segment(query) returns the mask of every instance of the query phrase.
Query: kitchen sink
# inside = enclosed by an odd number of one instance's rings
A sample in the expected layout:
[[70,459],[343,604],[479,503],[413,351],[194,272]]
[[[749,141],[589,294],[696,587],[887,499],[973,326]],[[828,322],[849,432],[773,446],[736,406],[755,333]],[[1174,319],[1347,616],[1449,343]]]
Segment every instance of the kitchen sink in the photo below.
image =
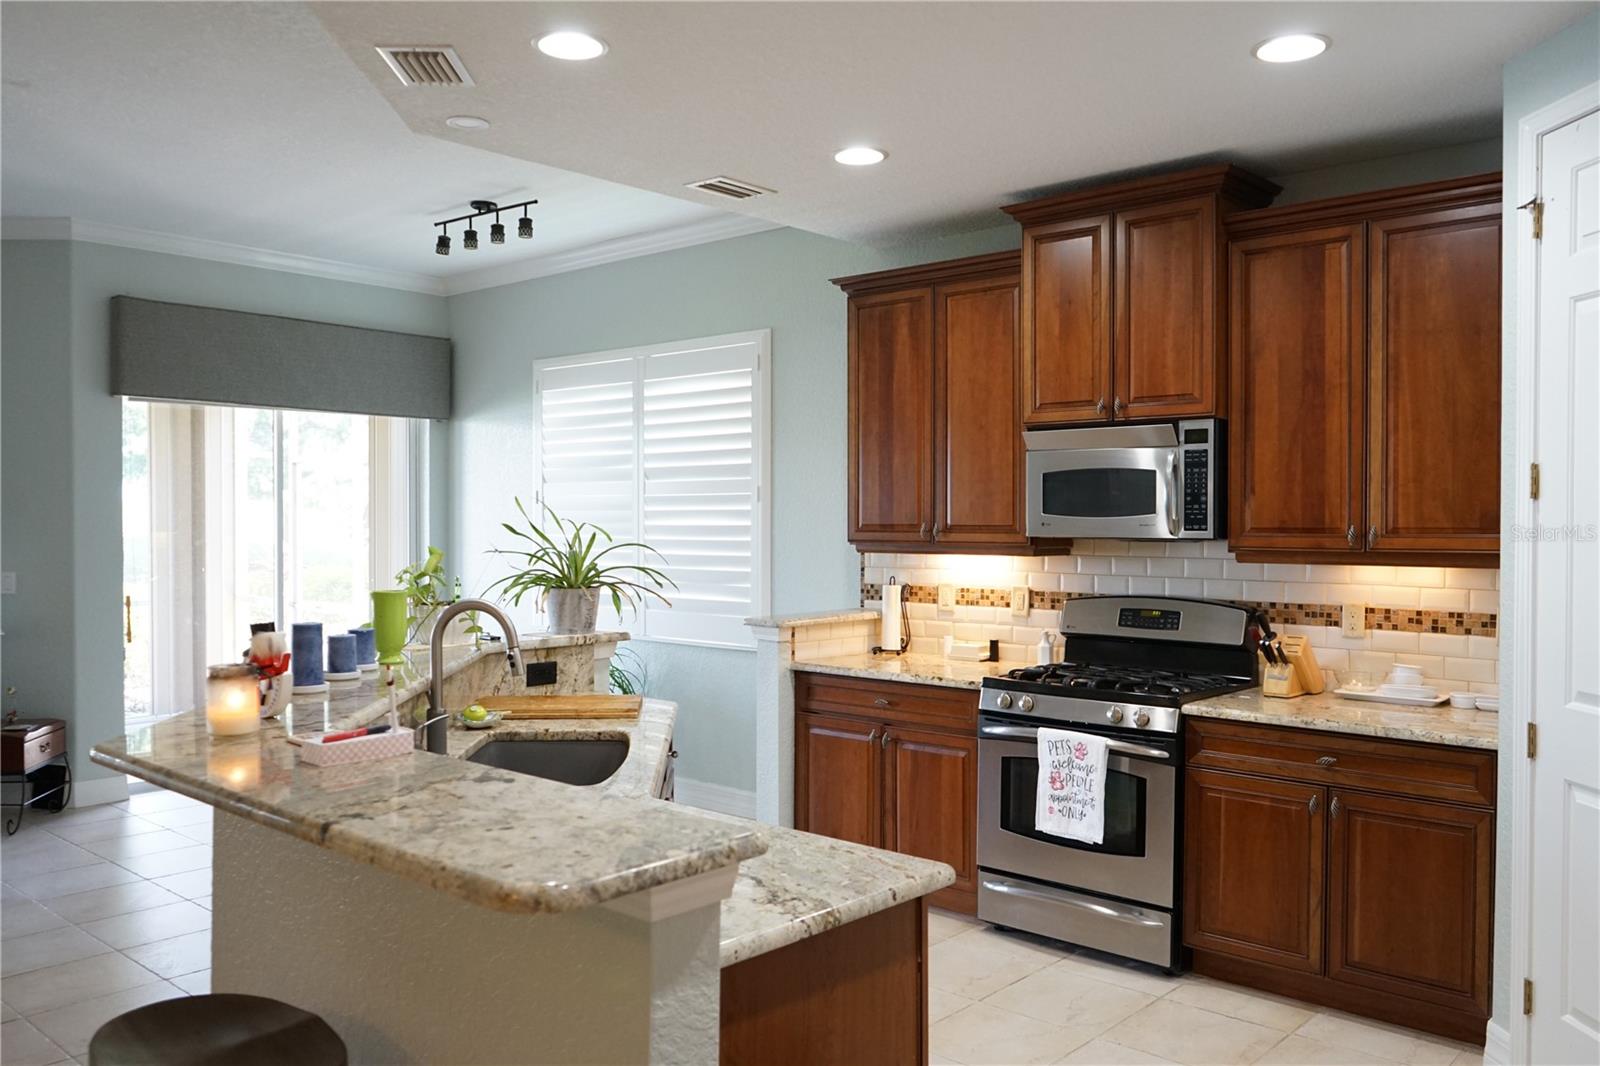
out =
[[624,739],[533,739],[490,741],[468,757],[467,761],[575,785],[596,785],[610,778],[623,763],[628,753],[629,743]]

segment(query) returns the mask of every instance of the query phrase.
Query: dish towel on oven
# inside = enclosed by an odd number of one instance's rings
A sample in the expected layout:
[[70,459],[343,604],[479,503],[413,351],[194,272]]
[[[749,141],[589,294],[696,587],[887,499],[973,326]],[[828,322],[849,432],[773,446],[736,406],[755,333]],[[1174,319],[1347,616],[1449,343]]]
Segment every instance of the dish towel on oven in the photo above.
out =
[[1035,829],[1044,833],[1095,844],[1103,843],[1107,747],[1106,738],[1073,731],[1039,728],[1037,738],[1038,780],[1036,784]]

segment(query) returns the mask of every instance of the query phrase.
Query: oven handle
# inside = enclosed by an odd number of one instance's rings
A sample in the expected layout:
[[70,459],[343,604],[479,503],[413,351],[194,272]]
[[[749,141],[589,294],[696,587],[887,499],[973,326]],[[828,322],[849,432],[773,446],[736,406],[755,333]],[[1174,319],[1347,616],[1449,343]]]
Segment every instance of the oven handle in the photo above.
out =
[[[1037,740],[1037,727],[1002,725],[984,725],[980,726],[979,733],[980,737],[1031,740]],[[1105,738],[1108,750],[1119,753],[1157,759],[1169,760],[1172,756],[1167,752],[1157,748],[1134,744],[1112,738]]]
[[1160,928],[1164,924],[1160,921],[1121,909],[1109,903],[1091,902],[1031,888],[1013,883],[983,879],[981,883],[983,888],[997,893],[1068,906],[1091,911],[1114,920],[1142,926]]

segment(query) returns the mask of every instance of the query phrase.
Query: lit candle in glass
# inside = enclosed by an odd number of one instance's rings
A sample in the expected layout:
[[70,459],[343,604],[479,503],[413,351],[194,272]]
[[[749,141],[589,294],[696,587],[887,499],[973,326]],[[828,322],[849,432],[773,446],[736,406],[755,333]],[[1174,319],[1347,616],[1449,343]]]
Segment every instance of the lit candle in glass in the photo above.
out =
[[260,726],[260,700],[255,668],[245,664],[228,664],[209,667],[207,681],[207,704],[206,709],[208,733],[214,736],[225,736],[258,733]]

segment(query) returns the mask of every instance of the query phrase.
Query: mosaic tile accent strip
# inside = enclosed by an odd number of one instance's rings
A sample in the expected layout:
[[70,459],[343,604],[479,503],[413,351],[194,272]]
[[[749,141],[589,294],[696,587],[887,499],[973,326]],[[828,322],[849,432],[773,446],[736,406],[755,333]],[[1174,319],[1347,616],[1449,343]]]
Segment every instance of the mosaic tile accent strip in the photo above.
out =
[[[1367,630],[1492,637],[1497,637],[1498,619],[1494,613],[1378,607],[1368,606],[1365,613]],[[1241,601],[1241,606],[1262,610],[1275,626],[1286,625],[1340,627],[1342,608],[1337,604],[1256,602]],[[956,606],[961,607],[1009,607],[1010,589],[961,587],[956,590]],[[1067,600],[1094,595],[1089,593],[1031,590],[1029,609],[1059,611]],[[937,604],[938,588],[930,585],[909,584],[904,586],[903,598],[906,603]],[[882,603],[882,585],[862,582],[861,587],[861,604]]]

